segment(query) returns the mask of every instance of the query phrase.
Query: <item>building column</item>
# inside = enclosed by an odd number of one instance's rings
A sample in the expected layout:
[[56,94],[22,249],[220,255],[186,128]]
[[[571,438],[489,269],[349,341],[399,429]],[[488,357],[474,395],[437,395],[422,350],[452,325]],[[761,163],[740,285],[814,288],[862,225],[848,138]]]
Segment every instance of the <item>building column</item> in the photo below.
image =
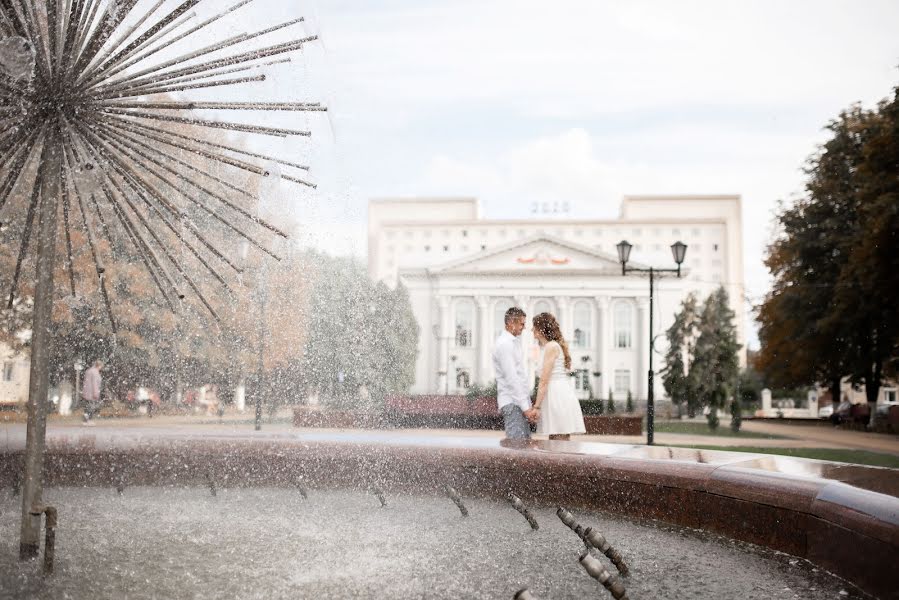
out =
[[649,353],[652,352],[649,328],[649,299],[642,297],[637,299],[639,329],[638,338],[635,342],[634,347],[639,349],[639,358],[638,362],[639,366],[638,384],[635,393],[637,397],[645,400],[648,396],[648,369]]
[[450,331],[451,331],[450,297],[446,296],[438,296],[437,301],[439,312],[438,319],[439,327],[438,332],[437,375],[437,383],[435,393],[442,394],[446,393],[449,374],[448,372]]
[[601,371],[601,378],[593,384],[600,387],[595,392],[596,398],[607,398],[608,389],[612,386],[614,377],[609,359],[608,349],[612,342],[611,323],[609,307],[610,300],[608,296],[598,296],[595,298],[597,310],[595,341],[596,354],[598,362],[596,370]]
[[572,340],[573,330],[573,326],[572,322],[573,318],[572,313],[572,307],[570,298],[566,296],[559,296],[555,299],[559,310],[559,314],[558,318],[562,334],[564,338],[570,345]]
[[489,297],[485,296],[475,296],[475,302],[477,307],[478,315],[477,356],[477,368],[476,381],[485,386],[489,382],[491,370],[491,356],[489,350],[490,343],[489,310]]

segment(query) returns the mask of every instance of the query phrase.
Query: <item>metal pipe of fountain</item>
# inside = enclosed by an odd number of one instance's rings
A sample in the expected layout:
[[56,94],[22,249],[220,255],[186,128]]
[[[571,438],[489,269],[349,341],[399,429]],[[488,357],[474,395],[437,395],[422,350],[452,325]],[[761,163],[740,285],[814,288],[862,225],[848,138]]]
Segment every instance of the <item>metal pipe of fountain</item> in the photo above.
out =
[[588,574],[599,582],[608,590],[615,600],[628,600],[627,593],[619,578],[612,575],[604,566],[601,561],[590,554],[589,549],[586,549],[581,555],[579,561]]
[[212,496],[217,496],[217,491],[214,479],[207,472],[206,476],[207,484],[210,490]]
[[57,511],[55,507],[51,506],[36,506],[31,509],[30,514],[35,517],[40,517],[41,514],[45,515],[45,542],[43,570],[45,574],[52,574],[54,569],[55,547],[55,530],[57,526]]
[[523,588],[516,593],[513,597],[513,600],[538,600],[537,596],[530,592],[527,588]]
[[535,518],[520,498],[510,492],[508,498],[512,505],[528,522],[533,530],[538,530],[539,526]]
[[387,503],[385,496],[380,488],[372,488],[372,492],[378,499],[380,503],[381,507],[386,507]]
[[569,511],[563,507],[559,507],[556,514],[560,519],[563,523],[576,533],[583,539],[583,536],[577,530],[580,526]]
[[448,485],[444,488],[448,496],[455,504],[459,509],[463,517],[467,517],[468,513],[467,509],[464,504],[461,497],[454,488]]
[[298,490],[300,494],[304,500],[308,499],[308,495],[306,490],[302,485],[298,485]]
[[603,553],[615,566],[621,575],[628,575],[628,568],[621,555],[606,539],[601,533],[591,528],[587,528],[584,532],[584,542]]

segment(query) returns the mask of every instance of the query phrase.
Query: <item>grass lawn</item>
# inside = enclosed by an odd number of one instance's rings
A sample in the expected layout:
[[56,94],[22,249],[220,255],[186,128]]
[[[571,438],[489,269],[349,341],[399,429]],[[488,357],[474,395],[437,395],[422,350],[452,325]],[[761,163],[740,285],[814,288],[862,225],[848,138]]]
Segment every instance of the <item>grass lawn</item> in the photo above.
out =
[[816,448],[773,448],[742,446],[682,445],[680,447],[699,449],[728,451],[747,452],[763,454],[772,454],[804,458],[815,459],[871,466],[887,467],[899,469],[899,456],[879,453],[863,450]]
[[656,433],[669,433],[725,437],[775,439],[792,439],[786,436],[742,431],[736,433],[731,430],[728,423],[723,423],[714,431],[709,428],[706,423],[702,422],[666,421],[656,421],[654,425],[654,429]]

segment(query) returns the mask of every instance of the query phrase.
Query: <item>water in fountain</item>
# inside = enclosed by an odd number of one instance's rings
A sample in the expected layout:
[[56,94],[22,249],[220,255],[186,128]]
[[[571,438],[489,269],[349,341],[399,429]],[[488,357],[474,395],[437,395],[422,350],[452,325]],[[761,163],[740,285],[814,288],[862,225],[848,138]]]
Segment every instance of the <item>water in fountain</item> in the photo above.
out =
[[[201,487],[132,487],[121,497],[98,488],[49,488],[44,499],[58,508],[60,521],[55,576],[43,579],[38,562],[16,562],[17,502],[5,493],[0,502],[0,598],[120,598],[124,589],[130,598],[176,598],[213,597],[246,598],[304,597],[327,598],[368,597],[417,598],[428,596],[452,598],[473,597],[510,598],[524,587],[537,598],[602,598],[608,594],[577,562],[584,544],[554,517],[555,508],[531,503],[530,511],[546,525],[533,531],[506,502],[466,498],[470,514],[464,519],[444,497],[392,494],[391,504],[379,510],[365,491],[318,490],[306,501],[294,489],[220,487],[216,497]],[[698,531],[627,520],[605,514],[577,512],[579,522],[599,526],[629,560],[630,575],[623,579],[630,597],[664,599],[714,598],[771,599],[863,598],[854,588],[803,560]],[[600,555],[596,557],[614,574],[614,567]]]

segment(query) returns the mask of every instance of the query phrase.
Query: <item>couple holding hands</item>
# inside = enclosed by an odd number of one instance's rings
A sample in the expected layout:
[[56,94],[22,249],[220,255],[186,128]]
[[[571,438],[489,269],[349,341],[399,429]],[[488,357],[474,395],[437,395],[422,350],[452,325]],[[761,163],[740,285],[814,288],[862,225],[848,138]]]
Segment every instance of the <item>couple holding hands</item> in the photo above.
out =
[[543,349],[537,394],[532,406],[527,374],[524,364],[521,334],[526,326],[526,314],[521,308],[513,307],[505,312],[505,329],[496,341],[493,359],[497,383],[497,395],[498,407],[503,417],[507,439],[530,439],[530,423],[536,423],[538,435],[548,435],[550,439],[570,439],[570,434],[585,434],[584,421],[579,402],[575,395],[569,372],[571,367],[571,357],[557,321],[551,313],[540,313],[532,320],[534,337]]

